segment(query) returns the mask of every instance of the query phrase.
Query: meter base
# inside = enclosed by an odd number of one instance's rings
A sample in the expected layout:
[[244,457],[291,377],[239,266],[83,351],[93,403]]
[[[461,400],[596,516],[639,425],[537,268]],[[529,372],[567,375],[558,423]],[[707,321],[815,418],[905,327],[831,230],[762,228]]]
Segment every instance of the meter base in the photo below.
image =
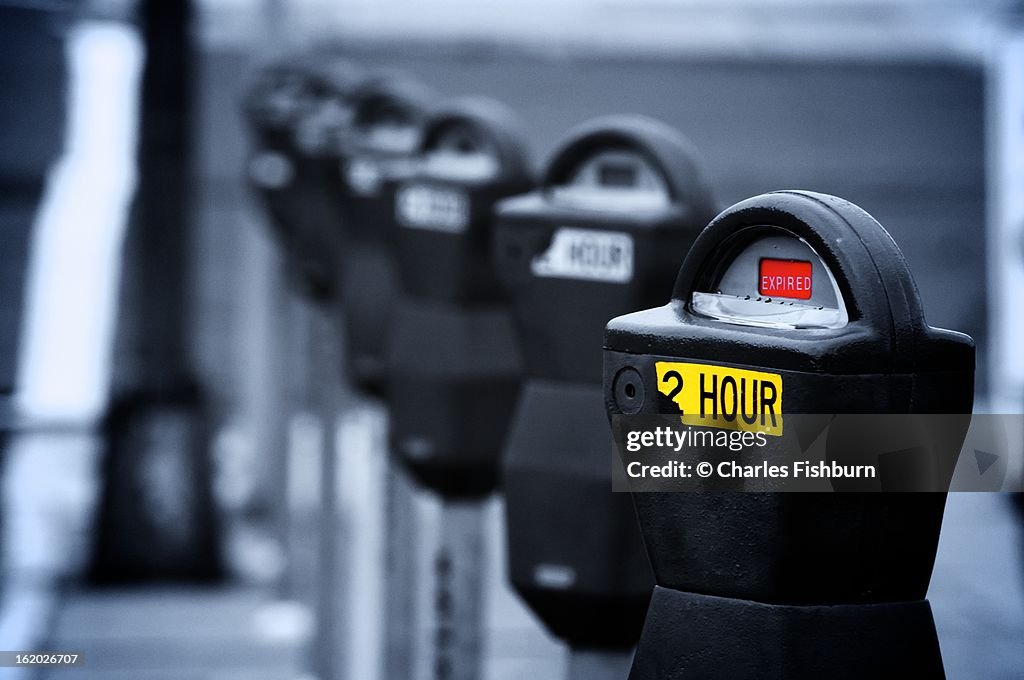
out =
[[487,496],[497,488],[502,446],[519,390],[522,367],[511,319],[503,308],[492,306],[463,309],[454,305],[407,300],[398,305],[392,327],[388,358],[388,395],[392,409],[391,450],[420,484],[448,498],[472,499]]
[[631,650],[639,638],[654,582],[629,494],[613,492],[612,444],[600,386],[595,385],[534,379],[525,382],[504,452],[503,488],[506,501],[509,577],[514,589],[553,635],[575,647],[606,650]]
[[719,678],[766,680],[916,678],[939,680],[945,678],[939,645],[930,608],[927,600],[863,605],[801,606],[775,605],[695,594],[656,586],[629,680],[650,680],[670,678]]

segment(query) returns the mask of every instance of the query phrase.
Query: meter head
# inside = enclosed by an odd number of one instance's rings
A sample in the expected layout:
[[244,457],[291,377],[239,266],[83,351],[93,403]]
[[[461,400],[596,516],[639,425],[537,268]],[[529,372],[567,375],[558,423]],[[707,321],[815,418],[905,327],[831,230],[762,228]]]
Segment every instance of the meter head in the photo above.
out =
[[499,183],[511,183],[522,184],[531,174],[522,141],[525,137],[514,114],[499,102],[487,98],[477,97],[456,100],[432,117],[425,130],[420,150],[424,178],[466,185],[485,185]]
[[313,106],[314,94],[309,71],[294,59],[272,64],[259,71],[244,98],[242,106],[246,117],[255,128],[262,131],[287,131],[297,119]]
[[676,211],[675,220],[704,226],[715,213],[713,196],[707,187],[699,162],[700,155],[690,142],[675,129],[656,119],[637,115],[610,115],[591,120],[575,128],[550,161],[542,187],[553,211],[573,211],[592,214],[634,215],[647,218]]
[[359,89],[353,95],[354,107],[352,124],[356,145],[359,151],[382,156],[407,156],[417,151],[421,142],[424,126],[432,108],[436,95],[418,82],[400,74],[391,74],[375,78]]
[[658,353],[673,356],[698,356],[712,351],[719,360],[747,363],[752,356],[779,369],[841,373],[863,372],[868,365],[874,373],[937,371],[946,366],[973,366],[973,343],[963,334],[930,327],[925,320],[920,298],[907,262],[889,233],[865,211],[842,198],[804,191],[780,191],[749,198],[720,213],[698,236],[680,269],[669,305],[612,319],[606,329],[606,348],[645,354],[651,353],[650,337],[659,337]]

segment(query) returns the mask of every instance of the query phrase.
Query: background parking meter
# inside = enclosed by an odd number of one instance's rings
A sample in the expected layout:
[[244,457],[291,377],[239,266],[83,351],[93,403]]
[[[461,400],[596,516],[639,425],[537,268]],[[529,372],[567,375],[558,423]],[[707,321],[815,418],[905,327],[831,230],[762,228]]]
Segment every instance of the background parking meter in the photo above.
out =
[[387,330],[400,287],[395,256],[394,240],[396,231],[394,195],[396,185],[414,173],[424,125],[436,96],[417,82],[399,75],[372,79],[353,93],[353,116],[351,150],[336,166],[339,176],[332,194],[337,200],[348,239],[341,275],[341,295],[345,325],[347,373],[357,389],[377,394],[383,389]]
[[577,649],[629,651],[636,644],[654,583],[629,495],[612,493],[611,444],[601,386],[600,337],[609,318],[657,303],[675,279],[680,259],[715,212],[688,142],[668,125],[640,116],[613,116],[592,121],[575,130],[552,158],[541,190],[503,201],[496,210],[496,267],[509,291],[524,351],[527,377],[506,445],[503,484],[506,501],[510,582],[552,632]]
[[350,98],[352,90],[364,79],[359,69],[346,61],[333,57],[308,55],[274,64],[262,70],[244,100],[243,109],[253,133],[254,149],[248,165],[248,177],[272,217],[271,224],[287,258],[287,264],[298,290],[316,299],[329,298],[335,291],[338,259],[343,247],[343,236],[336,208],[329,197],[336,188],[336,166],[346,147],[352,115]]
[[392,449],[424,485],[448,496],[480,496],[495,489],[501,449],[521,376],[521,359],[509,310],[501,294],[491,258],[492,210],[497,200],[529,190],[532,185],[523,142],[510,112],[491,100],[464,100],[433,117],[424,134],[420,170],[397,188],[395,198],[398,258],[404,296],[393,322],[390,355],[390,399],[393,409]]
[[[350,152],[335,166],[338,174],[333,191],[348,239],[341,265],[339,300],[345,372],[352,387],[366,395],[383,396],[385,384],[386,343],[400,287],[394,242],[397,228],[394,206],[396,184],[414,174],[424,127],[436,96],[419,83],[398,73],[376,76],[353,92],[353,119]],[[385,644],[378,667],[385,677],[412,677],[416,671],[416,622],[415,618],[417,551],[409,549],[416,539],[414,497],[411,481],[401,474],[395,462],[387,456],[388,418],[384,403],[366,399],[358,409],[349,409],[346,422],[359,423],[370,445],[366,454],[373,462],[349,460],[345,466],[362,464],[365,482],[365,471],[381,471],[380,506],[360,506],[349,520],[348,551],[357,560],[356,552],[373,553],[375,520],[382,516],[386,546],[374,571],[383,568],[385,575],[381,593],[368,593],[365,584],[350,580],[349,615],[352,630],[367,630],[357,602],[367,601],[383,621]],[[364,677],[366,673],[352,668],[352,677]]]
[[431,117],[423,136],[419,171],[396,188],[394,209],[398,225],[396,240],[403,292],[391,329],[388,396],[392,407],[392,451],[418,481],[441,495],[440,543],[434,556],[434,677],[469,680],[482,678],[483,500],[497,485],[502,443],[515,402],[522,365],[510,311],[503,300],[491,260],[493,207],[497,200],[528,190],[532,185],[523,140],[511,114],[494,101],[477,99],[461,101]]
[[[721,213],[698,238],[684,262],[670,304],[611,320],[605,341],[605,396],[611,414],[680,413],[683,403],[699,424],[715,427],[718,408],[710,405],[749,371],[759,372],[758,406],[742,412],[793,414],[971,413],[973,398],[974,346],[969,336],[927,326],[909,268],[889,234],[863,210],[839,198],[806,192],[777,192],[746,200]],[[945,502],[945,493],[727,493],[642,493],[633,497],[657,583],[630,677],[636,679],[677,676],[756,678],[885,677],[943,677],[942,663],[926,595]]]

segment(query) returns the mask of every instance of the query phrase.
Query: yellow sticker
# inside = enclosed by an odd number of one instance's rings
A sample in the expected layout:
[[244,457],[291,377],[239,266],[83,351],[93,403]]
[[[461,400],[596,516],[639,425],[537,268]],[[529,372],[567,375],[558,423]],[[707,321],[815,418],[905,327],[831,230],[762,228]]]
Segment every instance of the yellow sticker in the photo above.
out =
[[783,436],[782,406],[782,377],[778,374],[707,364],[675,362],[656,362],[658,389],[678,406],[683,424],[762,433],[773,436]]

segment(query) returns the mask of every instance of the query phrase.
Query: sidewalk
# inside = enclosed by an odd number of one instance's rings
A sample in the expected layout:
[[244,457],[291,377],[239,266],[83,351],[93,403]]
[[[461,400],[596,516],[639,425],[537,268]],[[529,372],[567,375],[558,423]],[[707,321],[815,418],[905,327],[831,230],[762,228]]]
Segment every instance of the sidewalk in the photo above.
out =
[[300,605],[273,601],[259,590],[237,587],[164,587],[110,590],[91,590],[68,593],[56,612],[52,636],[46,649],[80,651],[86,655],[84,669],[52,669],[39,676],[43,678],[65,679],[71,672],[76,680],[208,680],[296,680],[307,677],[308,652],[313,623],[310,612]]

